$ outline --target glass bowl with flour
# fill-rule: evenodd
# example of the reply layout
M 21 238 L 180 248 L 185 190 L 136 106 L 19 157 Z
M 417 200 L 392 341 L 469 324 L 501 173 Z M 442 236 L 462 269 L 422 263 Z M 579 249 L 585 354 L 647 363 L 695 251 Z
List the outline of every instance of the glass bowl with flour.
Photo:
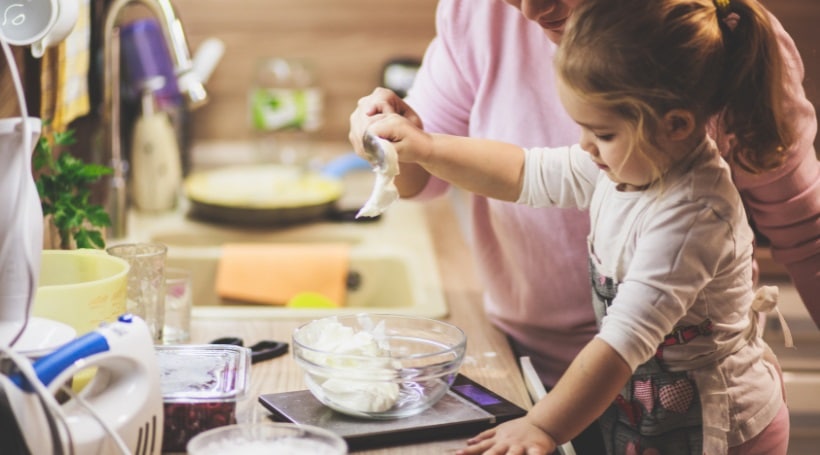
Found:
M 292 343 L 294 359 L 305 373 L 305 381 L 310 391 L 321 403 L 343 414 L 372 419 L 395 419 L 419 414 L 433 405 L 448 391 L 463 361 L 466 348 L 466 334 L 456 326 L 435 319 L 413 316 L 382 314 L 358 314 L 354 315 L 333 316 L 315 320 L 301 326 L 293 332 Z
M 347 455 L 347 446 L 343 438 L 329 431 L 314 426 L 267 422 L 256 422 L 223 426 L 200 433 L 187 443 L 187 453 L 191 455 L 266 455 L 270 454 L 287 455 Z

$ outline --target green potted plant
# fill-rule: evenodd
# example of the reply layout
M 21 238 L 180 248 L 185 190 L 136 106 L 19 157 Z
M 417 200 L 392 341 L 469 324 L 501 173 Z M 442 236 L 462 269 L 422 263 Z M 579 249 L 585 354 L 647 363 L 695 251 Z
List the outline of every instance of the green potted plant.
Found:
M 51 132 L 45 123 L 43 133 L 36 144 L 33 159 L 33 167 L 36 176 L 35 181 L 40 198 L 44 217 L 56 230 L 59 240 L 59 249 L 82 248 L 105 248 L 105 242 L 101 229 L 111 224 L 110 218 L 102 206 L 91 203 L 91 185 L 112 172 L 111 168 L 102 165 L 86 163 L 71 154 L 66 148 L 76 143 L 75 133 L 73 129 Z

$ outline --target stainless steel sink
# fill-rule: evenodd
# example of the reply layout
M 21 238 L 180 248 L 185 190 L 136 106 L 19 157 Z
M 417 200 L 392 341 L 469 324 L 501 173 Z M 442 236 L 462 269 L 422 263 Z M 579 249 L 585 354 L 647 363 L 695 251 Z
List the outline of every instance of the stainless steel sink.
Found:
M 425 212 L 419 203 L 398 200 L 378 221 L 365 223 L 329 221 L 314 222 L 296 226 L 267 229 L 229 227 L 192 220 L 186 217 L 185 207 L 172 214 L 154 215 L 135 213 L 131 218 L 130 232 L 135 233 L 130 240 L 156 241 L 168 245 L 167 266 L 191 269 L 194 279 L 193 316 L 204 318 L 292 318 L 315 317 L 365 311 L 371 312 L 408 314 L 439 318 L 448 315 Z M 350 245 L 350 272 L 356 275 L 356 284 L 348 287 L 345 304 L 337 308 L 299 308 L 234 301 L 222 298 L 215 292 L 215 280 L 223 245 L 230 243 L 300 243 L 343 242 Z

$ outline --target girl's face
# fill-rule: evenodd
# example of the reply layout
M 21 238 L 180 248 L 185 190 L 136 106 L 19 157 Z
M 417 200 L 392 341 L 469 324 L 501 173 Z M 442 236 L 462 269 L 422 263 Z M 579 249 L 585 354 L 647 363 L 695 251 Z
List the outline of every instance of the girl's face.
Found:
M 559 82 L 560 97 L 566 111 L 581 128 L 580 146 L 589 153 L 594 163 L 625 191 L 632 191 L 642 189 L 657 178 L 657 166 L 644 154 L 633 150 L 632 133 L 632 126 L 613 111 L 594 107 L 577 96 L 574 91 Z M 654 149 L 646 152 L 655 155 Z
M 559 42 L 568 18 L 574 7 L 579 4 L 582 0 L 504 0 L 504 1 L 520 10 L 525 18 L 539 24 L 543 29 L 548 38 L 555 43 Z

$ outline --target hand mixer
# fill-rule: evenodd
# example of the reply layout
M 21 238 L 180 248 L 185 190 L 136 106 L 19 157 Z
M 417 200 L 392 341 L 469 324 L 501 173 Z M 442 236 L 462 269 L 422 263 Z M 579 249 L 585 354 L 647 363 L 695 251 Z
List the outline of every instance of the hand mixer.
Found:
M 67 344 L 56 351 L 28 365 L 24 357 L 17 365 L 22 370 L 0 378 L 0 440 L 4 441 L 3 453 L 22 454 L 99 454 L 122 453 L 138 455 L 159 454 L 161 450 L 163 429 L 163 408 L 160 384 L 160 375 L 150 331 L 142 318 L 124 314 L 116 322 L 105 325 Z M 53 397 L 70 378 L 85 368 L 97 368 L 96 374 L 81 392 L 60 406 Z M 43 437 L 44 430 L 48 430 L 49 437 Z M 40 390 L 38 384 L 46 387 Z

